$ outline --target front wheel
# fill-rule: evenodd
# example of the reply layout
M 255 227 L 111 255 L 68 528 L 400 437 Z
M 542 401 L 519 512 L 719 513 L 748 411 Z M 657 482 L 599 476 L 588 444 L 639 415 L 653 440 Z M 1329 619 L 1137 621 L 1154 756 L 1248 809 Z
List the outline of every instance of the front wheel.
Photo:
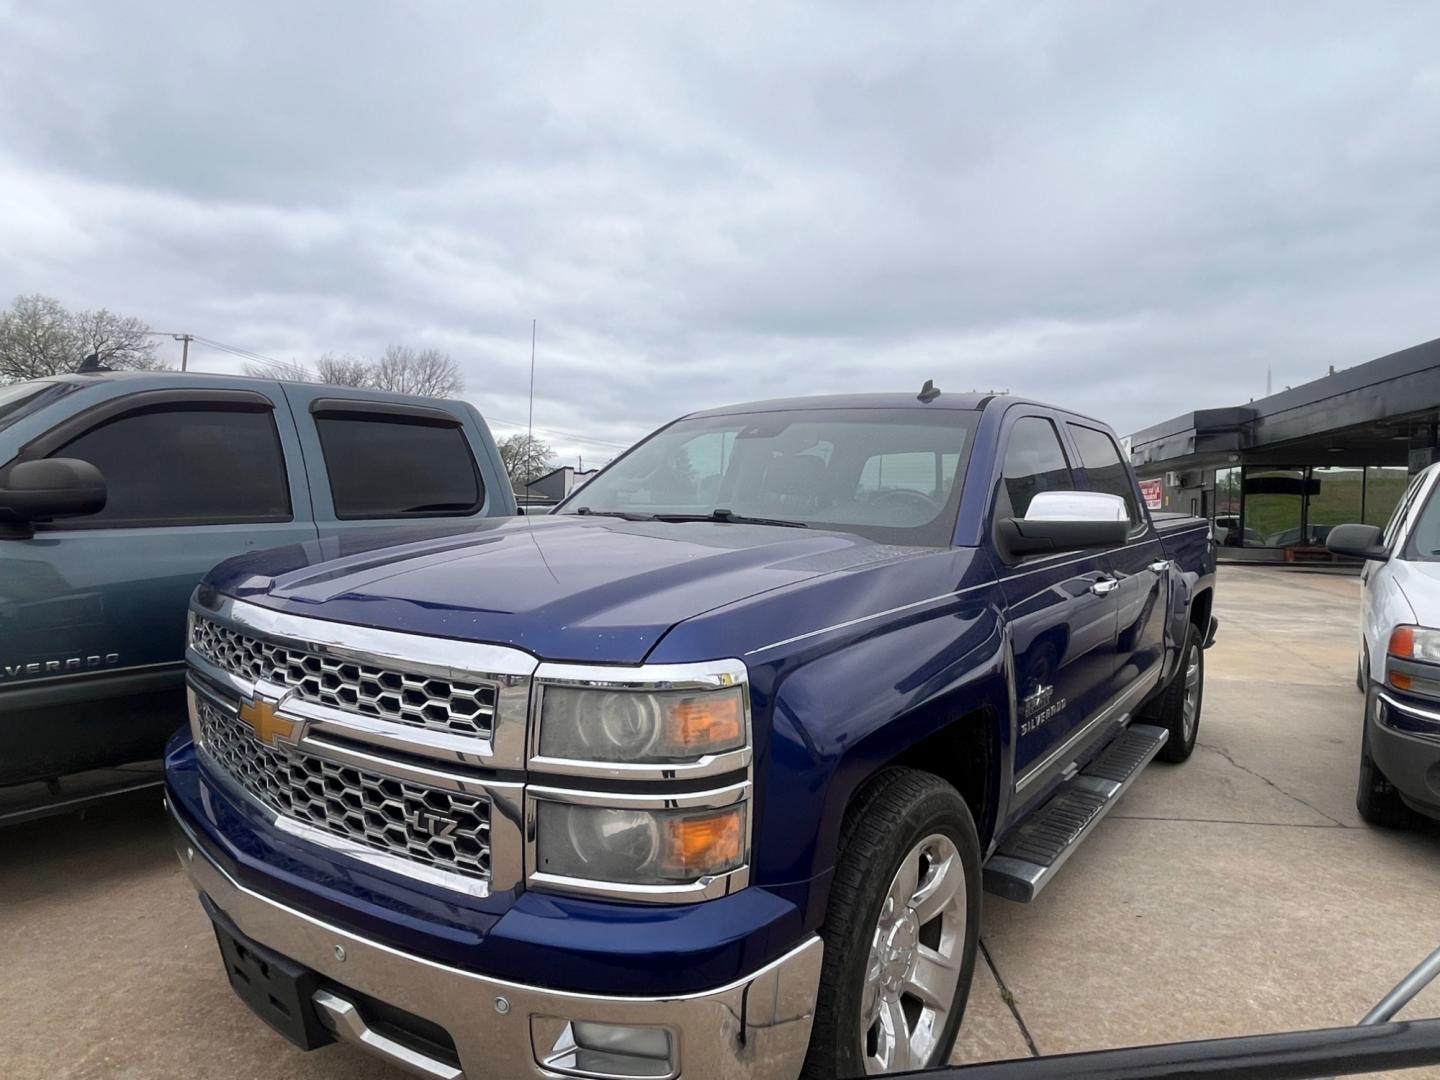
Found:
M 825 950 L 812 1035 L 803 1075 L 812 1078 L 882 1074 L 943 1065 L 950 1057 L 968 996 L 977 951 L 980 907 L 980 850 L 974 823 L 963 799 L 953 787 L 935 775 L 899 768 L 886 770 L 870 782 L 848 809 L 822 937 Z

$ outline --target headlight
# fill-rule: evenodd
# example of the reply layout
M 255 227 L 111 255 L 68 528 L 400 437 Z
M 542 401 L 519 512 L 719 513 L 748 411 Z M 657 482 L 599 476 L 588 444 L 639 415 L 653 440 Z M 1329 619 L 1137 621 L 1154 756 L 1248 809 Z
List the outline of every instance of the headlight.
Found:
M 651 810 L 574 805 L 539 800 L 537 804 L 535 866 L 540 874 L 628 885 L 677 885 L 727 873 L 744 865 L 747 804 L 742 803 L 721 809 Z
M 1440 664 L 1440 630 L 1411 626 L 1401 626 L 1394 629 L 1389 640 L 1388 653 L 1393 656 L 1423 662 Z
M 1424 668 L 1415 665 L 1440 665 L 1440 630 L 1411 626 L 1399 626 L 1393 630 L 1388 643 L 1387 653 L 1391 659 L 1402 661 L 1402 664 L 1387 664 L 1386 679 L 1389 685 L 1399 690 L 1429 697 L 1440 698 L 1440 667 L 1432 675 Z
M 668 764 L 689 762 L 741 748 L 747 744 L 746 702 L 742 685 L 702 691 L 652 691 L 549 685 L 542 690 L 539 729 L 539 751 L 542 757 L 579 761 Z

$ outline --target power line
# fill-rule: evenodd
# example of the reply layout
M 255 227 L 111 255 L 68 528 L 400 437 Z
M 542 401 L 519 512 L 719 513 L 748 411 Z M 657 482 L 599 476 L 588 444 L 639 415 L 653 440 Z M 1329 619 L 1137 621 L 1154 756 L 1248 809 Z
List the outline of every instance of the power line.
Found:
M 206 347 L 253 362 L 266 368 L 273 377 L 285 377 L 293 374 L 293 365 L 254 351 L 231 345 L 199 335 L 184 335 L 151 331 L 156 336 L 168 336 L 177 340 L 186 337 Z M 628 450 L 633 444 L 593 438 L 573 432 L 541 426 L 537 428 L 533 425 L 533 370 L 536 327 L 532 319 L 532 378 L 530 408 L 530 417 L 525 424 L 486 414 L 487 421 L 518 429 L 523 428 L 532 434 L 534 430 L 575 440 L 584 444 L 616 450 Z

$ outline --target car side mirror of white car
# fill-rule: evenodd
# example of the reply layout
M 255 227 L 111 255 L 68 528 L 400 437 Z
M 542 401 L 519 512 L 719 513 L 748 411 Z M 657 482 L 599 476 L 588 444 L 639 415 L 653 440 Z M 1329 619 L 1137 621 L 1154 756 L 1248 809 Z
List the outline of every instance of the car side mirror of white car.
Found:
M 1326 536 L 1326 548 L 1334 554 L 1370 560 L 1382 561 L 1388 559 L 1390 553 L 1384 544 L 1382 531 L 1379 527 L 1363 524 L 1346 524 L 1333 527 Z

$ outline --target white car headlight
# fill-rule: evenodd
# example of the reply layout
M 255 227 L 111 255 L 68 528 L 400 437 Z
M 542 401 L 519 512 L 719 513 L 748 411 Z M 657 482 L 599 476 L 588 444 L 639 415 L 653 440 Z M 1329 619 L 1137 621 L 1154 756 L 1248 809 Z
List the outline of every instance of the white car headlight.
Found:
M 1390 637 L 1388 651 L 1389 655 L 1415 661 L 1440 664 L 1440 630 L 1414 626 L 1399 626 L 1394 629 Z

